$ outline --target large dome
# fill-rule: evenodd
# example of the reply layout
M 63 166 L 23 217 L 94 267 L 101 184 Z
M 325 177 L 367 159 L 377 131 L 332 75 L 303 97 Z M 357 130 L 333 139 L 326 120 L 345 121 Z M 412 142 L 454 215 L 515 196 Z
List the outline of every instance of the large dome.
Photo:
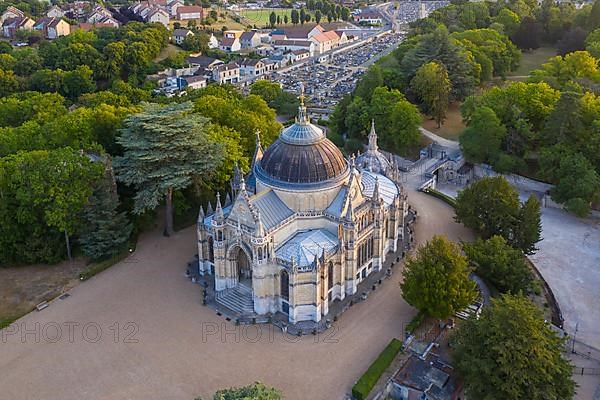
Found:
M 334 180 L 347 174 L 348 170 L 348 164 L 340 151 L 325 135 L 322 129 L 310 123 L 306 115 L 306 108 L 301 103 L 296 123 L 281 131 L 280 136 L 265 152 L 257 166 L 257 175 L 265 177 L 278 182 L 292 184 L 311 184 Z

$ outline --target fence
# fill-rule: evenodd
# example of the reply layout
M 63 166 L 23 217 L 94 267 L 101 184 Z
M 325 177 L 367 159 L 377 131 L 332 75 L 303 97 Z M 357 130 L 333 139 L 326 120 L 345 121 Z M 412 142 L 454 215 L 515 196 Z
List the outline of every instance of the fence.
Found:
M 578 355 L 584 358 L 600 362 L 600 350 L 594 347 L 579 341 L 575 339 L 570 339 L 567 343 L 567 348 L 570 352 Z
M 600 368 L 581 367 L 575 366 L 573 368 L 573 375 L 600 375 Z

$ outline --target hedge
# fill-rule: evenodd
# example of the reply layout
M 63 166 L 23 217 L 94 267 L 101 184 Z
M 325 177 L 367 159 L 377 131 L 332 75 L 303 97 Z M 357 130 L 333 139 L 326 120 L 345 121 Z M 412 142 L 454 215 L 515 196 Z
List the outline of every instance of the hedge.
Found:
M 420 312 L 416 315 L 415 315 L 408 325 L 407 325 L 405 330 L 410 333 L 412 333 L 422 324 L 426 317 L 425 313 Z
M 426 193 L 438 198 L 442 200 L 454 208 L 456 208 L 456 204 L 457 204 L 455 199 L 449 196 L 434 189 L 429 188 L 422 190 Z
M 394 338 L 390 342 L 377 358 L 355 384 L 352 389 L 352 397 L 357 400 L 365 400 L 381 376 L 392 362 L 402 347 L 402 342 Z

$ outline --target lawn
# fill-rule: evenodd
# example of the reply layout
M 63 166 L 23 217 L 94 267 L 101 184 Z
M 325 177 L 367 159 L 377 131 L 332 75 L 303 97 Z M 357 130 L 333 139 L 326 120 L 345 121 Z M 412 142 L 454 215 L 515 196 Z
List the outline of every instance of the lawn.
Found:
M 162 50 L 159 55 L 155 58 L 154 62 L 159 62 L 169 57 L 169 56 L 177 54 L 177 53 L 182 50 L 178 47 L 172 44 L 168 44 L 167 47 Z
M 529 52 L 523 52 L 522 55 L 520 64 L 518 69 L 508 74 L 508 76 L 528 76 L 531 70 L 537 69 L 550 58 L 556 56 L 556 49 L 549 47 L 541 47 L 537 49 Z
M 277 15 L 281 17 L 282 23 L 285 15 L 288 15 L 288 20 L 291 24 L 291 8 L 284 9 L 280 8 L 273 9 L 271 8 L 265 8 L 261 9 L 242 9 L 237 13 L 242 17 L 242 21 L 243 21 L 252 25 L 262 26 L 270 24 L 269 18 L 270 14 L 274 11 Z
M 437 124 L 434 120 L 427 116 L 423 117 L 422 127 L 444 138 L 452 140 L 457 140 L 462 132 L 465 128 L 460 111 L 460 103 L 450 103 L 446 119 L 443 125 L 438 130 Z

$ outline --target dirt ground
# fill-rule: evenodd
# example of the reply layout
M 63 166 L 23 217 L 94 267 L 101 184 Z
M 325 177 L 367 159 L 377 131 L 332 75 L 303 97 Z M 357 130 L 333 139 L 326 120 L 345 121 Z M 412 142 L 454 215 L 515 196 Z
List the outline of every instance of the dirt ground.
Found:
M 457 140 L 460 135 L 465 128 L 460 111 L 460 103 L 450 103 L 446 119 L 443 125 L 438 129 L 437 124 L 431 117 L 424 116 L 421 126 L 426 129 L 446 139 Z
M 67 291 L 79 283 L 79 275 L 85 268 L 85 262 L 82 258 L 71 261 L 66 261 L 56 265 L 37 265 L 14 267 L 0 267 L 0 321 L 22 315 L 31 310 L 42 301 L 52 299 Z

